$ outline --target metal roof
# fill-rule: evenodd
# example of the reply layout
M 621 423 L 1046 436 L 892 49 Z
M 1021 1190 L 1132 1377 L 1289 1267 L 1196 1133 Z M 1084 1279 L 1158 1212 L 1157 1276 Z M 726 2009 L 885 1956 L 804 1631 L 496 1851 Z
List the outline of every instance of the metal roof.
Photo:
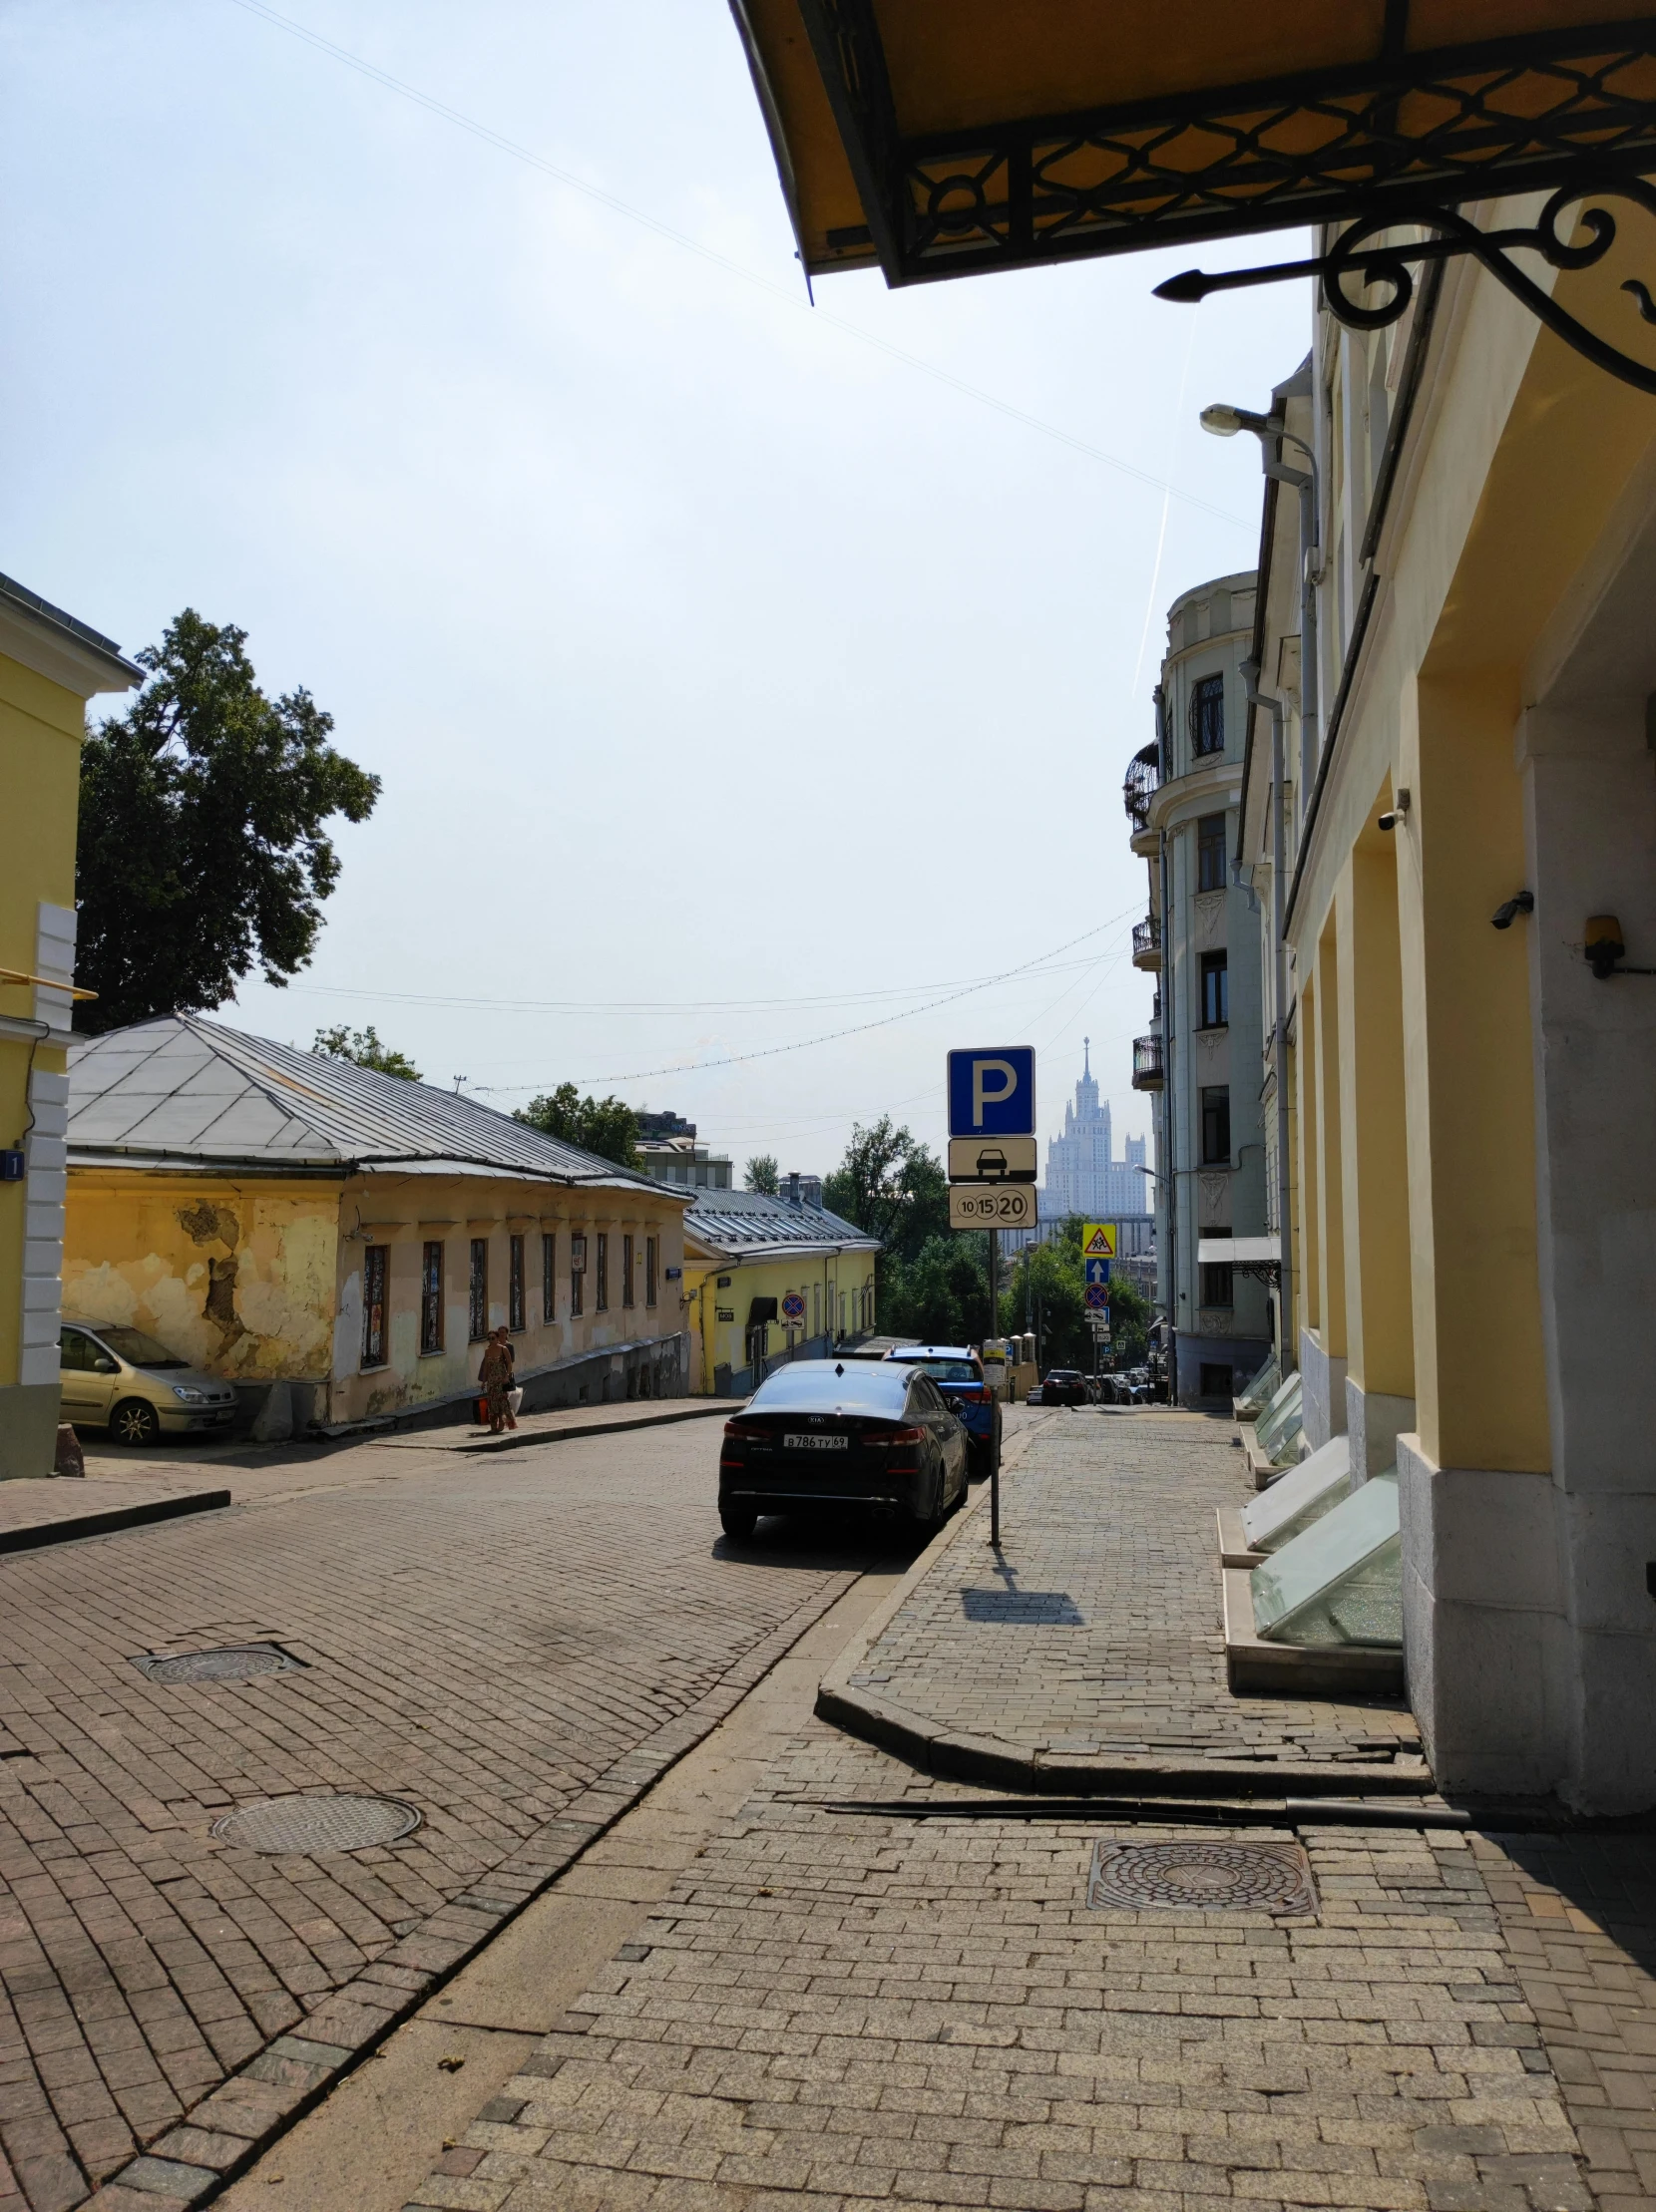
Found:
M 686 1235 L 733 1258 L 766 1255 L 780 1258 L 799 1253 L 853 1249 L 879 1250 L 879 1240 L 823 1208 L 755 1192 L 702 1191 L 683 1218 Z
M 330 1171 L 338 1176 L 373 1167 L 452 1176 L 513 1174 L 533 1180 L 631 1187 L 657 1196 L 678 1197 L 674 1189 L 545 1135 L 471 1098 L 241 1033 L 194 1014 L 180 1013 L 74 1042 L 70 1052 L 69 1156 L 73 1163 L 198 1169 L 211 1165 L 257 1173 Z

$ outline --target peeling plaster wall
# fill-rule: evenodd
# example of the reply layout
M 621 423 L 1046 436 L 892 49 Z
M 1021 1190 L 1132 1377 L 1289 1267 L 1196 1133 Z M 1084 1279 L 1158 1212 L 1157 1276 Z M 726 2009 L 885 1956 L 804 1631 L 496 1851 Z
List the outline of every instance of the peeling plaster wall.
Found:
M 208 1371 L 239 1381 L 327 1380 L 330 1368 L 339 1209 L 337 1185 L 249 1184 L 80 1170 L 70 1174 L 64 1273 L 65 1317 L 136 1324 Z

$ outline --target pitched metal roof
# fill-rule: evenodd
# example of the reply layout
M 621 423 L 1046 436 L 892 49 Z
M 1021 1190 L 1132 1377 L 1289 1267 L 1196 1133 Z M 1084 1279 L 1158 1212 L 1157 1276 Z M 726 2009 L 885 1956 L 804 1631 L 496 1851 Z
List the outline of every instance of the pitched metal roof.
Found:
M 879 1250 L 880 1241 L 825 1209 L 753 1192 L 702 1190 L 684 1217 L 684 1232 L 706 1246 L 733 1258 L 850 1249 Z
M 375 1166 L 427 1174 L 512 1176 L 582 1185 L 620 1185 L 674 1199 L 675 1190 L 529 1128 L 475 1099 L 241 1033 L 194 1013 L 159 1018 L 74 1043 L 70 1052 L 69 1156 L 74 1165 L 232 1166 L 246 1171 L 347 1174 Z

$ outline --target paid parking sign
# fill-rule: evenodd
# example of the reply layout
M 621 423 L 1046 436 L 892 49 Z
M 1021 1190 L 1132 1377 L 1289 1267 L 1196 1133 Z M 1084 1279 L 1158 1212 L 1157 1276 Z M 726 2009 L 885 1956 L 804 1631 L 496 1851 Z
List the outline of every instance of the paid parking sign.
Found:
M 951 1138 L 1035 1136 L 1035 1048 L 1018 1046 L 952 1051 L 948 1054 L 949 1134 Z
M 1083 1260 L 1101 1259 L 1108 1260 L 1116 1257 L 1119 1225 L 1112 1223 L 1085 1223 L 1083 1227 L 1081 1250 Z

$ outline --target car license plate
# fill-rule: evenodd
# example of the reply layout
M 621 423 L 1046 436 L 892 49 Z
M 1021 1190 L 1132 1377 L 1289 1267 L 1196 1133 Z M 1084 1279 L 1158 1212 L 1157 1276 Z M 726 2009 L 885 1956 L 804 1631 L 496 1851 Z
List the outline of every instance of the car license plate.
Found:
M 790 1433 L 783 1436 L 784 1448 L 795 1448 L 829 1450 L 848 1450 L 849 1437 L 842 1433 L 807 1434 Z

